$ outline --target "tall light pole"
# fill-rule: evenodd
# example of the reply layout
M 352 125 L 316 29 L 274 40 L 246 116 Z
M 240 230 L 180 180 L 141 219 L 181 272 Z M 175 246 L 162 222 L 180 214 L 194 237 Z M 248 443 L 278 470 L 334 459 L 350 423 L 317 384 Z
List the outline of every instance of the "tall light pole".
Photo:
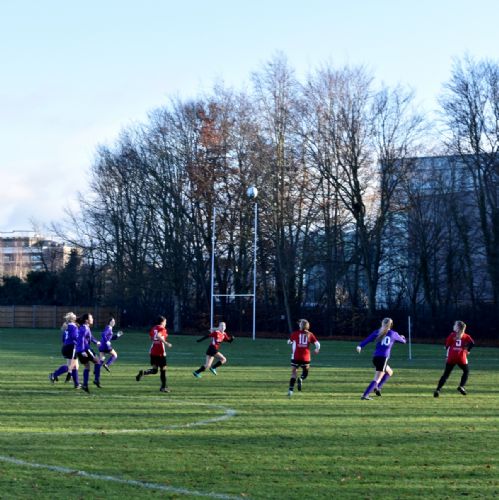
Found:
M 214 326 L 213 322 L 214 316 L 214 281 L 215 259 L 215 243 L 216 239 L 215 235 L 216 227 L 216 208 L 214 204 L 213 208 L 212 229 L 212 241 L 211 264 L 211 281 L 210 294 L 211 298 L 210 303 L 211 303 L 210 308 L 210 327 L 212 330 Z
M 249 198 L 254 200 L 254 241 L 253 282 L 253 324 L 252 339 L 255 340 L 256 338 L 256 277 L 257 255 L 257 245 L 258 213 L 258 201 L 257 203 L 258 189 L 254 186 L 250 186 L 247 191 L 247 195 Z
M 214 315 L 215 297 L 228 297 L 232 298 L 237 297 L 253 297 L 253 316 L 252 339 L 256 340 L 256 277 L 257 255 L 257 240 L 258 218 L 258 205 L 256 200 L 258 195 L 258 190 L 255 186 L 251 186 L 247 189 L 246 194 L 250 200 L 254 200 L 254 231 L 253 252 L 254 256 L 253 267 L 253 293 L 249 294 L 214 294 L 214 287 L 215 264 L 216 224 L 216 217 L 217 213 L 215 205 L 213 208 L 212 233 L 211 271 L 211 296 L 210 319 L 210 325 L 212 329 L 214 326 Z

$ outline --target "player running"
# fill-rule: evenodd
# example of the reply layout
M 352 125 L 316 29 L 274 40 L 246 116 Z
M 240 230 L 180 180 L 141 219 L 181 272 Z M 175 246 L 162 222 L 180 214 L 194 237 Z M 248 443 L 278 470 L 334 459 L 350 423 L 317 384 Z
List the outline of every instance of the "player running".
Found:
M 303 382 L 308 376 L 310 367 L 311 356 L 310 349 L 310 345 L 314 343 L 315 349 L 314 353 L 318 354 L 320 350 L 320 343 L 312 332 L 309 331 L 310 325 L 306 319 L 300 319 L 298 322 L 299 330 L 293 332 L 287 342 L 288 344 L 292 345 L 291 364 L 291 375 L 288 393 L 288 397 L 293 396 L 294 387 L 297 380 L 298 391 L 301 391 Z M 301 367 L 302 371 L 301 375 L 297 379 L 297 370 Z
M 78 377 L 78 362 L 76 354 L 76 346 L 78 335 L 78 327 L 76 323 L 76 315 L 72 312 L 68 312 L 64 317 L 65 321 L 61 327 L 62 335 L 62 345 L 61 352 L 63 357 L 67 360 L 66 364 L 61 365 L 58 369 L 48 375 L 50 382 L 54 383 L 58 381 L 58 377 L 65 373 L 67 374 L 66 379 L 67 383 L 73 375 L 73 377 L 75 388 L 79 388 Z
M 233 342 L 234 337 L 226 332 L 226 322 L 220 322 L 218 328 L 211 329 L 210 333 L 197 340 L 197 342 L 200 342 L 207 338 L 211 338 L 210 344 L 206 352 L 205 364 L 193 372 L 193 375 L 197 378 L 201 378 L 201 372 L 209 369 L 212 374 L 217 375 L 217 368 L 226 363 L 228 361 L 223 354 L 219 351 L 220 345 L 224 342 Z M 213 361 L 215 357 L 218 358 L 215 364 L 212 366 Z
M 446 338 L 445 346 L 447 349 L 447 358 L 444 372 L 439 381 L 436 389 L 434 392 L 434 397 L 439 397 L 442 388 L 446 382 L 450 374 L 456 365 L 460 367 L 463 373 L 461 378 L 460 385 L 456 388 L 464 397 L 467 393 L 465 387 L 469 374 L 468 362 L 467 355 L 474 345 L 474 342 L 471 336 L 465 333 L 466 325 L 463 321 L 458 320 L 454 324 L 452 333 Z
M 150 332 L 150 336 L 152 343 L 150 350 L 150 363 L 152 368 L 145 370 L 140 370 L 136 376 L 136 382 L 140 381 L 143 376 L 155 374 L 160 370 L 160 375 L 161 383 L 160 392 L 168 393 L 171 391 L 167 386 L 167 379 L 166 375 L 167 363 L 167 359 L 166 348 L 172 348 L 172 344 L 167 341 L 168 333 L 166 328 L 167 320 L 164 316 L 158 316 L 156 325 L 151 328 Z
M 94 384 L 100 388 L 100 378 L 101 366 L 107 371 L 110 372 L 110 366 L 118 357 L 117 353 L 112 346 L 111 341 L 120 338 L 124 333 L 120 331 L 115 334 L 113 332 L 113 328 L 115 325 L 115 319 L 111 317 L 101 335 L 101 340 L 99 348 L 99 363 L 94 366 Z M 106 362 L 106 353 L 111 355 Z
M 372 362 L 375 367 L 375 374 L 373 379 L 366 389 L 361 397 L 361 400 L 373 400 L 369 395 L 373 390 L 377 396 L 381 396 L 381 389 L 388 379 L 393 375 L 393 371 L 387 363 L 390 357 L 391 350 L 395 342 L 406 343 L 405 337 L 392 330 L 393 322 L 392 318 L 383 318 L 381 328 L 372 333 L 355 348 L 359 354 L 363 347 L 372 341 L 376 341 L 376 346 Z
M 93 324 L 93 315 L 86 313 L 76 320 L 80 326 L 78 332 L 78 338 L 76 346 L 76 351 L 79 361 L 84 367 L 83 381 L 82 388 L 85 392 L 89 392 L 88 384 L 90 369 L 90 361 L 95 365 L 99 363 L 99 359 L 90 347 L 90 343 L 93 343 L 100 347 L 100 342 L 95 339 L 92 334 L 90 328 Z

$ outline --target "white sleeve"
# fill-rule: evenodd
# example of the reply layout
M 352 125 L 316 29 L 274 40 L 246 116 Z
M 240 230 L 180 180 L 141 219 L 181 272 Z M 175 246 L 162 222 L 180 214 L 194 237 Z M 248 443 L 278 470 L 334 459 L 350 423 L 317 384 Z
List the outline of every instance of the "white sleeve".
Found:
M 320 345 L 319 341 L 316 341 L 315 344 L 315 348 L 318 352 L 319 351 L 321 346 Z

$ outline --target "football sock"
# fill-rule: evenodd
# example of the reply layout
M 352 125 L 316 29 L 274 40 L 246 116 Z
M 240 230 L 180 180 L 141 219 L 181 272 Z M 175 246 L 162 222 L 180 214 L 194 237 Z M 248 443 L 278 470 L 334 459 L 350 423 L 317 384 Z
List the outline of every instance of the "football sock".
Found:
M 464 388 L 467 382 L 469 374 L 469 370 L 467 365 L 464 365 L 463 371 L 460 383 L 460 386 Z M 55 373 L 54 376 L 56 376 Z
M 68 371 L 68 372 L 66 376 L 65 382 L 69 382 L 71 380 L 72 374 L 72 373 Z
M 204 371 L 205 371 L 205 366 L 203 365 L 195 371 L 197 372 L 195 373 L 200 373 Z
M 163 388 L 167 387 L 166 386 L 166 372 L 165 370 L 161 370 L 160 372 L 161 386 Z
M 65 363 L 65 365 L 62 365 L 53 373 L 53 377 L 56 378 L 64 373 L 65 373 L 68 371 L 68 367 Z
M 444 372 L 440 379 L 436 390 L 439 391 L 443 387 L 447 380 L 451 372 L 453 371 L 454 365 L 448 364 L 446 364 Z
M 301 379 L 304 380 L 308 377 L 309 371 L 309 369 L 307 368 L 303 368 L 302 370 Z
M 387 382 L 390 377 L 391 376 L 387 373 L 385 373 L 382 378 L 378 384 L 377 389 L 380 390 L 381 390 L 382 386 Z
M 143 375 L 146 376 L 144 375 L 156 374 L 158 372 L 158 368 L 156 367 L 154 367 L 144 371 Z
M 292 391 L 294 390 L 294 386 L 296 381 L 296 378 L 295 377 L 291 377 L 290 380 L 289 386 L 289 390 Z
M 363 397 L 367 397 L 370 393 L 371 392 L 376 388 L 377 384 L 375 380 L 373 380 L 366 389 L 363 395 Z
M 105 364 L 109 367 L 117 358 L 117 356 L 112 355 Z
M 72 371 L 72 375 L 75 387 L 77 387 L 79 384 L 79 380 L 78 371 L 77 369 L 73 369 Z
M 97 381 L 98 382 L 100 380 L 101 364 L 100 365 L 99 363 L 94 365 L 94 373 L 95 381 Z
M 219 360 L 211 367 L 214 369 L 215 369 L 221 366 L 222 364 L 223 363 Z
M 90 371 L 89 368 L 85 368 L 84 370 L 83 377 L 83 386 L 86 387 L 88 386 L 89 374 Z

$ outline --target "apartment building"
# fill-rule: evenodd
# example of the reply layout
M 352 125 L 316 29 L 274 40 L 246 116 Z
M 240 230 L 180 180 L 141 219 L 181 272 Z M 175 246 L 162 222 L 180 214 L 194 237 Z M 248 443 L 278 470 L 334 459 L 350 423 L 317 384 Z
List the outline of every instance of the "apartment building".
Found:
M 6 233 L 0 233 L 0 277 L 5 276 L 15 276 L 25 280 L 28 273 L 32 271 L 56 271 L 62 269 L 68 260 L 71 251 L 71 247 L 41 235 L 25 231 L 13 231 Z

